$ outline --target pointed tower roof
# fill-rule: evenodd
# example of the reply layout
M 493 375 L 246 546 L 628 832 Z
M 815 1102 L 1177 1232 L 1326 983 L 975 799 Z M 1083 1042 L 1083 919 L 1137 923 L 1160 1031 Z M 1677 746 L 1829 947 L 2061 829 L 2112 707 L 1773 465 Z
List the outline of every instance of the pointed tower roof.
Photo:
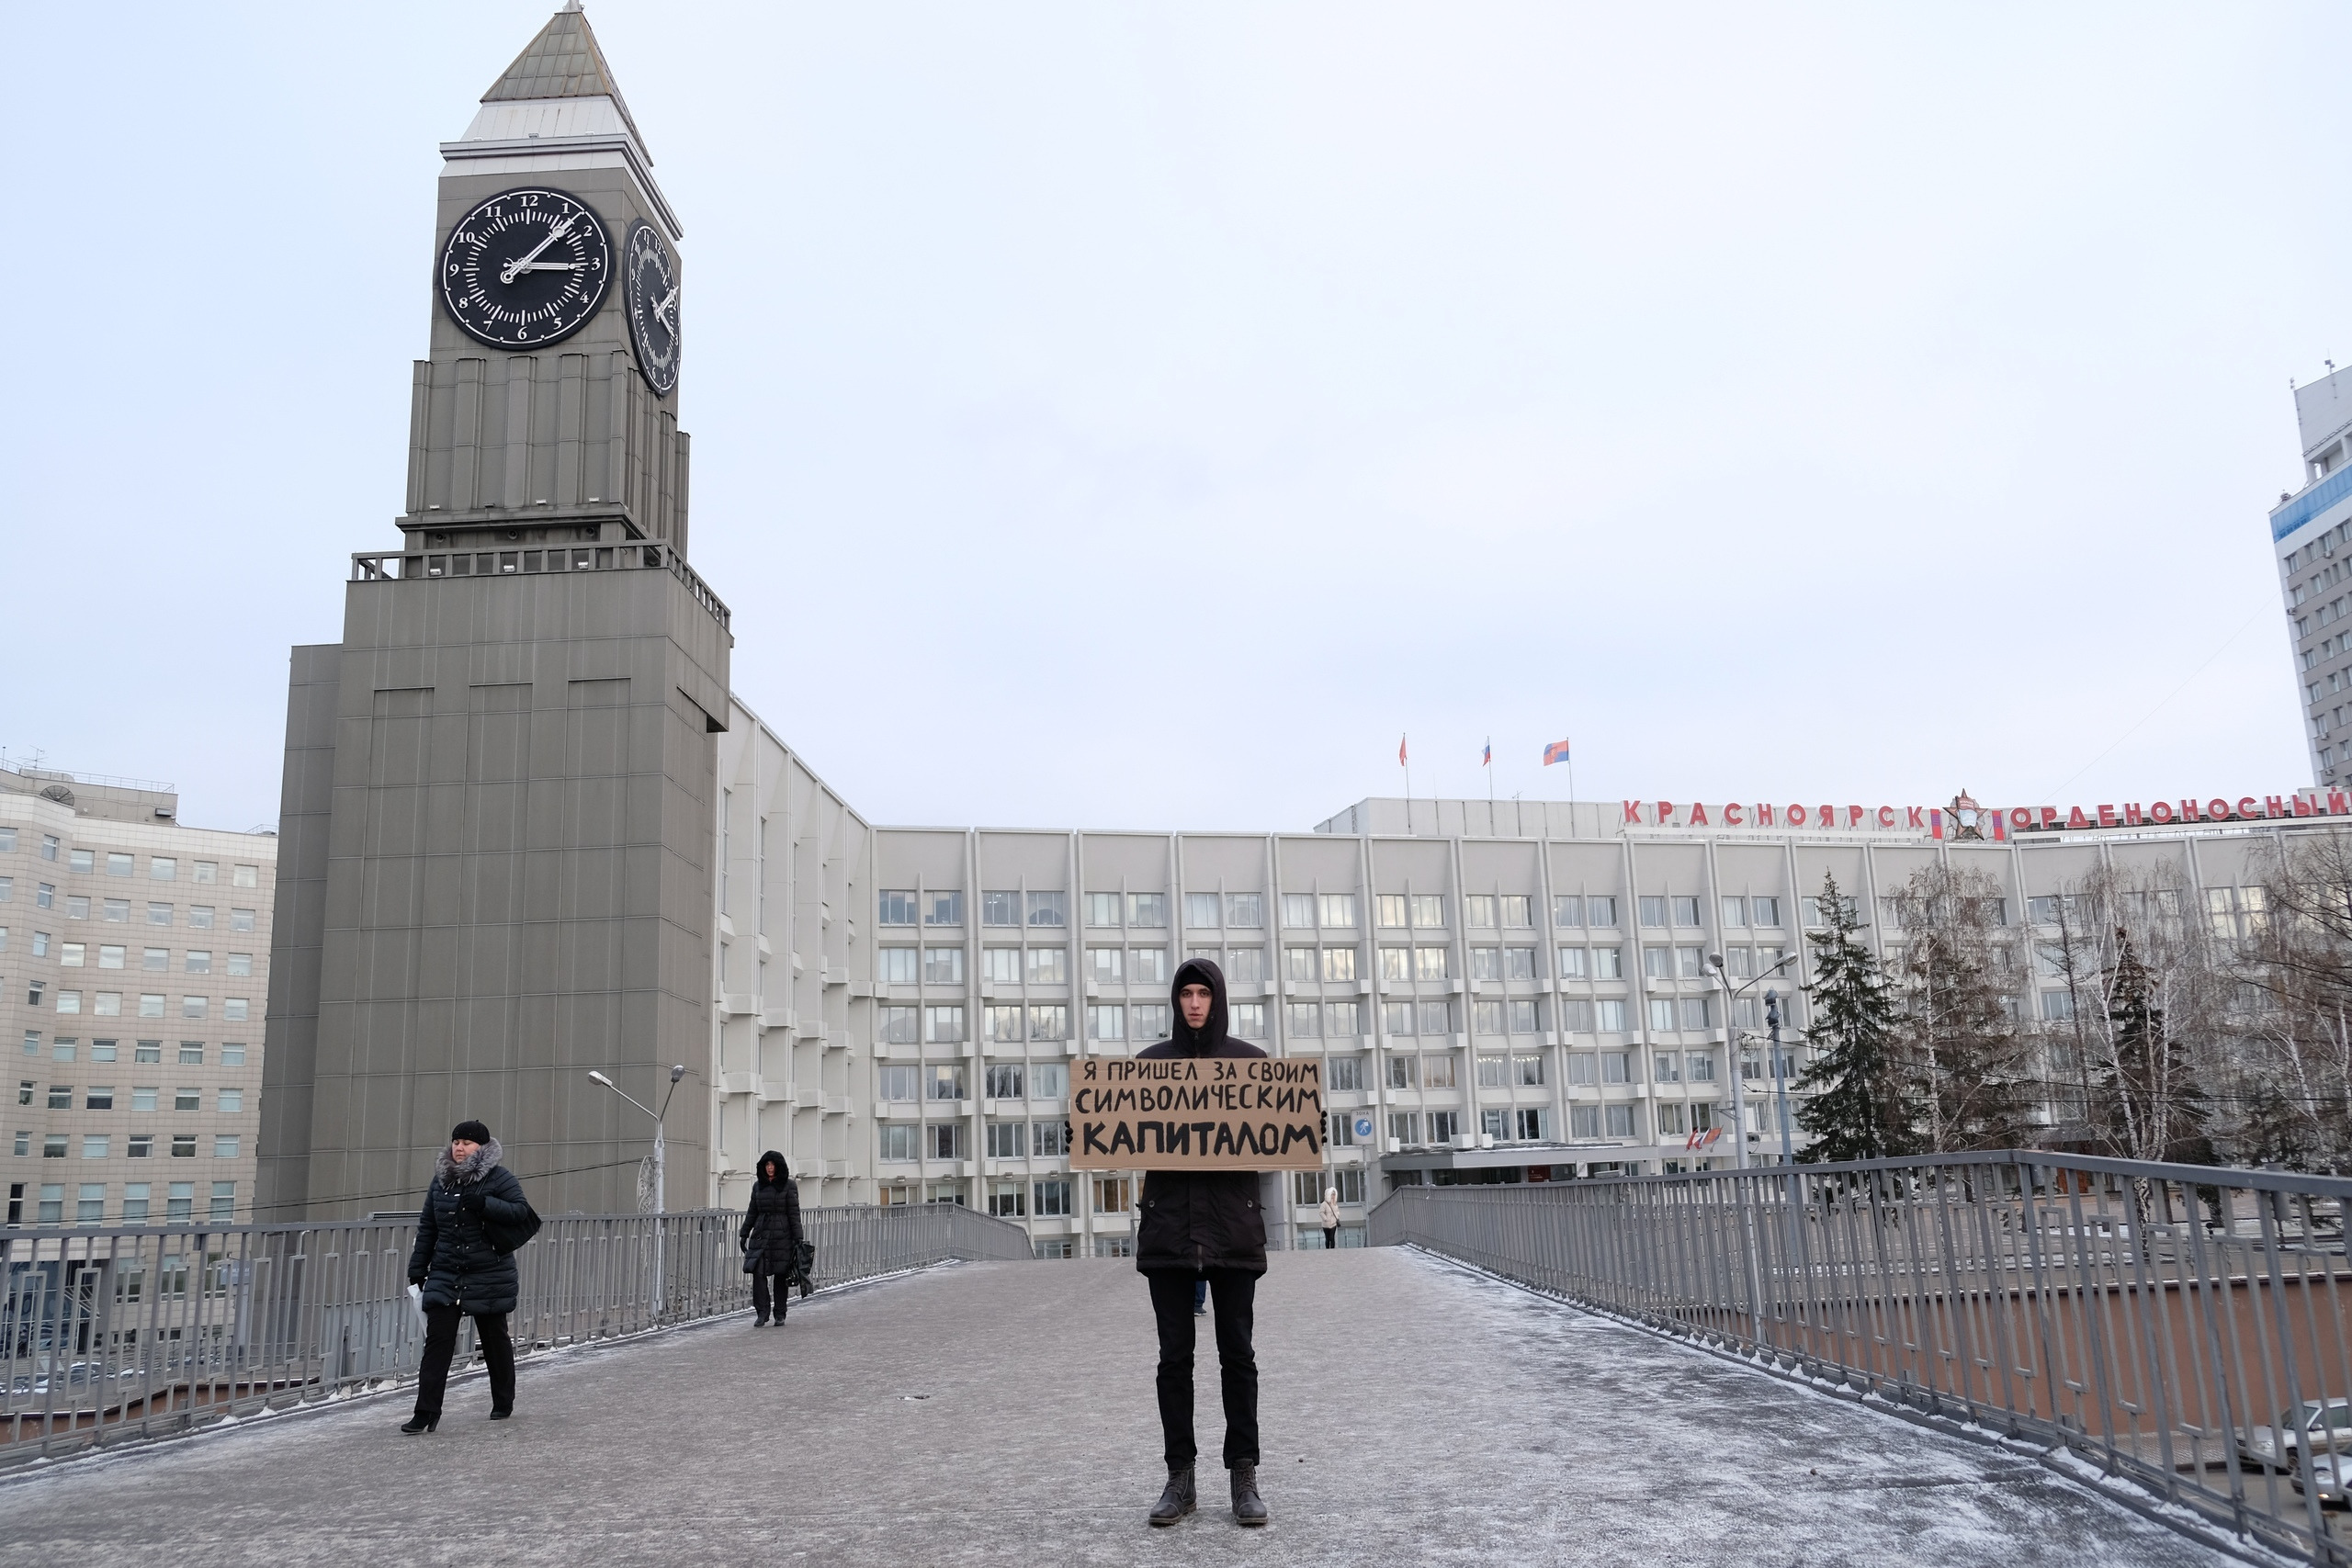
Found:
M 640 150 L 645 145 L 578 0 L 567 0 L 482 96 L 481 103 L 608 97 Z

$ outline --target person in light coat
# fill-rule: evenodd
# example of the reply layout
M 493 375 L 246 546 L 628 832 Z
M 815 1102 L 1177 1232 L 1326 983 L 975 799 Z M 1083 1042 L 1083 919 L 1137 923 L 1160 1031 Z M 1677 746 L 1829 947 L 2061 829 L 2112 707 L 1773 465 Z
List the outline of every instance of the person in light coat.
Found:
M 1340 1216 L 1338 1190 L 1334 1187 L 1326 1190 L 1319 1210 L 1319 1222 L 1324 1234 L 1326 1249 L 1336 1249 Z

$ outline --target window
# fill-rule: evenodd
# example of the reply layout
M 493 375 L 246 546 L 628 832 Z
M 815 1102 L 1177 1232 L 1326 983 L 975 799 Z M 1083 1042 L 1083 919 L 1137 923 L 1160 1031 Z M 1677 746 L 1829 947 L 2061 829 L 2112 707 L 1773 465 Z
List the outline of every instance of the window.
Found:
M 1405 1145 L 1415 1145 L 1420 1143 L 1419 1132 L 1419 1118 L 1417 1112 L 1391 1112 L 1389 1119 L 1389 1137 Z
M 1227 949 L 1226 963 L 1227 979 L 1237 984 L 1260 984 L 1264 978 L 1264 949 L 1256 947 Z
M 193 1217 L 194 1186 L 192 1182 L 172 1182 L 167 1186 L 166 1223 L 184 1224 L 190 1222 Z
M 1313 896 L 1305 894 L 1283 894 L 1282 897 L 1282 923 L 1286 928 L 1312 928 L 1315 923 L 1315 903 Z
M 1561 1011 L 1559 1026 L 1566 1032 L 1592 1032 L 1595 1028 L 1594 1002 L 1581 998 L 1566 998 L 1560 1003 Z
M 1131 978 L 1135 984 L 1166 985 L 1170 977 L 1167 949 L 1163 947 L 1132 949 L 1130 954 Z
M 114 1089 L 112 1086 L 90 1086 L 85 1092 L 84 1109 L 93 1111 L 111 1111 L 114 1107 Z
M 1195 928 L 1216 928 L 1219 926 L 1221 899 L 1217 894 L 1194 892 L 1185 895 L 1185 925 Z
M 1632 1070 L 1633 1054 L 1628 1052 L 1605 1052 L 1600 1054 L 1601 1081 L 1604 1085 L 1618 1085 L 1634 1081 Z
M 146 1183 L 131 1183 L 125 1185 L 121 1218 L 125 1224 L 143 1224 L 149 1217 L 150 1185 Z
M 1681 1028 L 1686 1031 L 1703 1031 L 1711 1026 L 1711 998 L 1706 997 L 1685 997 L 1679 999 Z
M 177 874 L 177 860 L 173 857 L 150 857 L 149 875 L 152 880 L 162 881 L 175 880 Z
M 1127 897 L 1128 924 L 1133 928 L 1161 929 L 1168 925 L 1167 896 L 1163 893 L 1130 893 Z M 1033 916 L 1032 924 L 1040 923 Z M 1060 924 L 1058 919 L 1046 923 Z
M 982 896 L 982 925 L 993 927 L 1017 927 L 1022 924 L 1021 894 L 1016 890 L 984 890 Z
M 1506 929 L 1525 929 L 1533 927 L 1532 898 L 1528 896 L 1501 896 L 1501 922 Z
M 1606 1136 L 1629 1140 L 1634 1134 L 1634 1107 L 1630 1102 L 1602 1106 Z
M 1639 924 L 1645 928 L 1657 927 L 1661 928 L 1667 925 L 1667 899 L 1662 897 L 1642 897 L 1637 901 Z
M 68 896 L 67 906 L 68 919 L 78 920 L 86 919 L 90 912 L 90 901 L 86 897 Z
M 76 942 L 65 942 L 59 945 L 59 961 L 62 967 L 85 967 L 85 944 Z M 116 967 L 120 967 L 121 949 L 118 948 L 114 950 L 117 956 Z
M 1068 1091 L 1068 1070 L 1065 1064 L 1053 1062 L 1033 1064 L 1030 1068 L 1030 1097 L 1038 1100 L 1055 1100 L 1066 1098 Z M 1040 1147 L 1039 1153 L 1050 1152 Z
M 1067 1179 L 1036 1181 L 1032 1184 L 1033 1213 L 1039 1218 L 1068 1217 L 1071 1213 L 1072 1182 Z
M 1293 1038 L 1320 1038 L 1320 1006 L 1313 1002 L 1293 1002 L 1288 1005 L 1286 1019 L 1286 1032 Z
M 1680 1057 L 1679 1054 L 1669 1053 L 1659 1053 L 1654 1056 L 1654 1081 L 1661 1084 L 1677 1083 L 1680 1081 Z
M 1068 951 L 1058 947 L 1033 947 L 1025 950 L 1026 980 L 1032 985 L 1066 984 L 1068 980 Z
M 232 1114 L 242 1112 L 243 1092 L 242 1089 L 222 1088 L 217 1091 L 217 1109 L 220 1113 Z
M 1519 1107 L 1513 1112 L 1514 1126 L 1513 1134 L 1517 1140 L 1527 1142 L 1543 1141 L 1545 1137 L 1544 1108 L 1535 1107 Z
M 141 1040 L 136 1043 L 134 1049 L 134 1062 L 153 1064 L 160 1063 L 162 1059 L 162 1042 L 153 1040 Z
M 1283 950 L 1286 978 L 1297 982 L 1310 982 L 1316 979 L 1317 969 L 1317 949 L 1309 947 L 1290 947 Z
M 134 871 L 134 856 L 125 852 L 108 852 L 106 861 L 106 874 L 111 877 L 130 877 Z
M 1676 974 L 1683 979 L 1704 979 L 1707 975 L 1704 951 L 1695 945 L 1676 948 Z
M 2044 990 L 2041 995 L 2041 1015 L 2045 1021 L 2056 1022 L 2071 1021 L 2075 1016 L 2075 999 L 2071 991 L 2060 989 Z
M 1661 1102 L 1656 1106 L 1657 1128 L 1660 1137 L 1682 1136 L 1686 1132 L 1685 1111 L 1681 1103 Z
M 1090 892 L 1085 895 L 1085 923 L 1090 926 L 1103 927 L 1117 927 L 1120 923 L 1121 896 L 1114 892 Z
M 885 1163 L 913 1162 L 917 1156 L 916 1147 L 917 1127 L 910 1123 L 884 1123 L 879 1126 L 879 1159 Z
M 174 906 L 168 903 L 150 902 L 146 907 L 148 922 L 151 926 L 168 927 L 173 923 Z M 189 912 L 189 925 L 209 930 L 213 924 L 213 908 L 208 906 L 192 906 Z M 121 904 L 125 909 L 127 918 L 128 900 L 108 900 L 108 905 Z
M 73 1086 L 52 1084 L 48 1087 L 46 1108 L 50 1110 L 70 1110 L 72 1106 Z
M 149 972 L 167 972 L 169 965 L 169 950 L 165 948 L 145 948 L 142 956 L 142 969 Z M 112 966 L 120 967 L 119 957 L 122 950 L 117 948 L 118 962 Z M 209 970 L 209 956 L 207 953 L 203 957 Z
M 1647 1004 L 1647 1028 L 1653 1032 L 1668 1032 L 1676 1029 L 1675 1000 L 1670 998 L 1652 998 Z
M 1227 925 L 1231 928 L 1260 929 L 1263 926 L 1263 894 L 1251 892 L 1248 893 L 1230 893 L 1226 896 Z
M 988 1213 L 1000 1218 L 1015 1219 L 1024 1217 L 1026 1188 L 1021 1183 L 997 1183 L 990 1188 Z M 991 1129 L 991 1142 L 995 1129 Z
M 927 892 L 923 901 L 923 925 L 934 927 L 961 927 L 965 922 L 962 889 Z
M 1351 947 L 1328 947 L 1321 950 L 1321 974 L 1324 980 L 1329 982 L 1352 982 L 1356 977 L 1357 949 Z
M 226 973 L 232 977 L 249 977 L 253 972 L 253 955 L 248 953 L 232 953 L 226 954 Z
M 1096 1176 L 1091 1182 L 1094 1208 L 1097 1213 L 1118 1213 L 1128 1212 L 1132 1206 L 1132 1183 L 1128 1178 Z
M 1451 1144 L 1459 1134 L 1460 1112 L 1453 1111 L 1432 1111 L 1427 1113 L 1430 1143 L 1433 1145 Z
M 1714 1055 L 1711 1052 L 1692 1052 L 1686 1055 L 1686 1067 L 1689 1079 L 1693 1082 L 1713 1082 L 1716 1077 Z
M 239 1156 L 240 1137 L 232 1134 L 220 1134 L 214 1137 L 213 1158 L 235 1159 Z
M 1327 1065 L 1327 1090 L 1334 1092 L 1357 1092 L 1363 1089 L 1362 1058 L 1354 1056 L 1332 1057 Z
M 1332 1147 L 1350 1147 L 1355 1145 L 1354 1124 L 1354 1111 L 1335 1111 L 1328 1113 L 1326 1134 L 1327 1143 Z
M 1031 1122 L 1031 1138 L 1034 1153 L 1038 1157 L 1062 1157 L 1069 1154 L 1069 1123 L 1062 1120 L 1041 1120 Z
M 1491 895 L 1464 895 L 1464 901 L 1465 925 L 1471 929 L 1493 929 L 1497 924 L 1497 899 Z
M 927 1068 L 928 1099 L 936 1101 L 959 1101 L 967 1098 L 967 1077 L 965 1065 L 957 1064 L 933 1064 Z
M 886 1044 L 912 1044 L 918 1043 L 917 1010 L 910 1006 L 878 1008 L 876 1019 L 877 1042 Z
M 1672 975 L 1672 950 L 1656 946 L 1646 946 L 1642 950 L 1644 973 L 1647 978 L 1670 978 Z
M 988 1123 L 986 1128 L 988 1157 L 997 1159 L 1021 1158 L 1026 1156 L 1026 1123 L 1022 1122 L 999 1122 Z
M 175 1111 L 195 1111 L 200 1109 L 200 1089 L 194 1087 L 179 1087 L 175 1089 Z
M 1425 1055 L 1421 1059 L 1421 1087 L 1425 1089 L 1452 1089 L 1457 1087 L 1454 1056 L 1450 1053 Z
M 1089 1006 L 1086 1010 L 1087 1038 L 1097 1041 L 1116 1043 L 1126 1039 L 1125 1008 L 1119 1005 Z
M 1593 969 L 1593 976 L 1598 979 L 1618 979 L 1623 976 L 1621 949 L 1613 947 L 1590 949 Z
M 917 1099 L 917 1069 L 911 1065 L 885 1065 L 878 1070 L 879 1098 L 886 1101 L 910 1101 Z
M 1504 1055 L 1481 1054 L 1476 1059 L 1476 1075 L 1478 1088 L 1508 1088 L 1509 1059 Z
M 1555 951 L 1558 976 L 1565 979 L 1585 979 L 1588 973 L 1586 952 L 1583 948 L 1561 947 Z
M 1424 999 L 1417 1004 L 1418 1031 L 1422 1036 L 1449 1035 L 1455 1032 L 1453 1006 L 1451 998 Z
M 1401 928 L 1408 925 L 1408 899 L 1402 895 L 1379 895 L 1376 899 L 1376 924 L 1382 927 Z
M 1049 1004 L 1033 1004 L 1029 1010 L 1029 1036 L 1032 1041 L 1045 1043 L 1060 1042 L 1069 1037 L 1068 1004 L 1053 1003 Z
M 1122 981 L 1124 973 L 1124 950 L 1117 947 L 1093 947 L 1087 950 L 1087 977 L 1093 981 L 1107 984 L 1117 984 Z
M 1502 977 L 1500 950 L 1495 947 L 1475 946 L 1469 949 L 1469 977 L 1475 981 L 1497 981 Z
M 193 1134 L 173 1134 L 169 1154 L 172 1158 L 194 1158 L 196 1155 L 197 1135 Z
M 1335 1039 L 1351 1039 L 1362 1034 L 1360 1004 L 1351 1001 L 1326 1003 L 1325 1008 L 1325 1037 Z
M 1412 1088 L 1412 1057 L 1405 1055 L 1395 1055 L 1388 1059 L 1387 1084 L 1389 1088 L 1401 1089 Z
M 1758 927 L 1778 927 L 1782 924 L 1780 910 L 1781 900 L 1775 897 L 1758 897 L 1749 900 L 1752 923 Z
M 931 1043 L 956 1043 L 965 1039 L 964 1007 L 959 1006 L 931 1006 L 924 1009 L 925 1040 Z
M 258 886 L 258 865 L 239 863 L 233 866 L 232 882 L 233 886 L 250 888 Z M 197 862 L 198 881 L 208 882 L 213 879 L 208 871 L 212 863 Z
M 1422 946 L 1415 949 L 1415 978 L 1423 981 L 1441 981 L 1450 977 L 1449 948 L 1435 946 Z
M 1700 911 L 1701 900 L 1695 897 L 1675 897 L 1671 901 L 1674 924 L 1679 927 L 1697 928 L 1702 924 Z
M 62 990 L 58 993 L 54 1010 L 61 1014 L 77 1014 L 81 1012 L 82 993 L 77 990 Z M 35 1006 L 40 1002 L 42 982 L 35 981 L 31 989 L 29 999 Z
M 224 1042 L 220 1047 L 220 1061 L 223 1066 L 243 1066 L 245 1063 L 245 1045 L 241 1043 L 230 1043 Z
M 1318 896 L 1318 910 L 1321 925 L 1328 928 L 1350 928 L 1357 925 L 1357 898 L 1353 894 L 1327 894 Z
M 961 986 L 964 982 L 964 948 L 952 946 L 934 946 L 923 948 L 923 979 L 926 984 Z
M 132 1089 L 131 1111 L 154 1112 L 159 1107 L 160 1087 L 137 1086 Z
M 918 950 L 911 947 L 884 947 L 877 951 L 878 979 L 884 984 L 898 985 L 916 984 L 918 973 Z
M 128 1140 L 127 1157 L 137 1158 L 153 1157 L 153 1135 L 150 1134 L 131 1134 Z
M 1058 928 L 1068 925 L 1067 895 L 1060 891 L 1030 892 L 1027 896 L 1027 924 L 1031 927 Z
M 1020 981 L 1021 949 L 1010 947 L 989 947 L 981 949 L 983 982 L 1001 984 L 1016 984 Z
M 1507 1005 L 1510 1032 L 1513 1034 L 1529 1034 L 1540 1032 L 1540 1001 L 1536 998 L 1511 999 Z
M 1381 978 L 1391 980 L 1408 980 L 1411 976 L 1411 949 L 1404 947 L 1383 947 L 1379 951 Z
M 1505 1033 L 1504 1009 L 1501 1002 L 1482 1000 L 1472 1003 L 1472 1029 L 1475 1033 L 1491 1035 Z
M 63 1188 L 62 1184 L 42 1184 L 40 1188 L 37 1222 L 43 1224 L 62 1224 Z
M 1023 1039 L 1022 1021 L 1023 1009 L 1016 1004 L 994 1004 L 982 1008 L 984 1038 L 992 1042 L 1017 1043 Z
M 1394 1036 L 1409 1036 L 1414 1033 L 1414 1004 L 1408 1000 L 1382 1003 L 1383 1029 L 1386 1034 Z

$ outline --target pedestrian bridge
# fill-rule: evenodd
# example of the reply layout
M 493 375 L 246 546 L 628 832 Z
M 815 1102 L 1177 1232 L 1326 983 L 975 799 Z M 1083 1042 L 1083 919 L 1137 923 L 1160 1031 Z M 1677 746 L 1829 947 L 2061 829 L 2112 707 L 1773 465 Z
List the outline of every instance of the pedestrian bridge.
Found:
M 820 1286 L 781 1328 L 752 1329 L 729 1214 L 558 1218 L 525 1251 L 517 1419 L 490 1424 L 484 1387 L 458 1381 L 437 1434 L 401 1437 L 420 1325 L 403 1293 L 406 1224 L 7 1233 L 0 1319 L 0 1562 L 162 1548 L 177 1563 L 366 1560 L 492 1564 L 805 1560 L 812 1563 L 958 1561 L 1659 1563 L 2217 1564 L 2258 1547 L 2336 1568 L 2352 1563 L 2343 1510 L 2321 1507 L 2321 1461 L 2335 1465 L 2352 1313 L 2342 1180 L 2007 1154 L 1513 1189 L 1400 1189 L 1373 1213 L 1371 1249 L 1275 1254 L 1257 1298 L 1268 1530 L 1234 1528 L 1206 1472 L 1201 1514 L 1167 1531 L 1143 1523 L 1161 1480 L 1146 1284 L 1124 1260 L 1031 1261 L 1019 1228 L 956 1208 L 812 1210 Z M 1219 1441 L 1213 1356 L 1201 1359 L 1201 1449 Z M 2308 1437 L 2274 1441 L 2293 1409 L 2312 1413 Z
M 492 1425 L 483 1384 L 458 1382 L 436 1434 L 402 1438 L 405 1391 L 213 1427 L 190 1438 L 53 1464 L 0 1483 L 0 1563 L 107 1561 L 547 1564 L 1035 1562 L 1507 1563 L 1925 1563 L 2139 1568 L 2218 1564 L 2231 1560 L 2014 1450 L 1922 1428 L 1406 1248 L 1275 1255 L 1258 1298 L 1268 1530 L 1237 1529 L 1205 1471 L 1202 1513 L 1166 1531 L 1143 1524 L 1161 1478 L 1151 1382 L 1154 1342 L 1143 1280 L 1122 1261 L 952 1263 L 820 1293 L 796 1305 L 783 1329 L 751 1329 L 748 1313 L 526 1360 L 514 1421 Z M 1214 1371 L 1203 1369 L 1203 1448 L 1216 1442 Z

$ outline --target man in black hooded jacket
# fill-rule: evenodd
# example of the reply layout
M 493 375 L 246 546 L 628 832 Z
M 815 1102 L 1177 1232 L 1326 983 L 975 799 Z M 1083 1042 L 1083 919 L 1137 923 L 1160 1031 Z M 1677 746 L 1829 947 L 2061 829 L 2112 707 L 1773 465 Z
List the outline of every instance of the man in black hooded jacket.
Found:
M 1169 1474 L 1166 1488 L 1148 1517 L 1153 1526 L 1170 1526 L 1196 1507 L 1193 1371 L 1195 1325 L 1193 1303 L 1195 1282 L 1205 1279 L 1211 1293 L 1227 1427 L 1222 1458 L 1230 1474 L 1234 1517 L 1242 1526 L 1263 1526 L 1269 1517 L 1255 1479 L 1260 1458 L 1257 1410 L 1258 1377 L 1252 1345 L 1254 1289 L 1266 1269 L 1266 1235 L 1257 1172 L 1149 1171 L 1142 1189 L 1136 1258 L 1148 1280 L 1160 1343 L 1156 1383 Z M 1188 959 L 1173 976 L 1173 1036 L 1137 1054 L 1143 1058 L 1265 1057 L 1263 1049 L 1227 1035 L 1226 981 L 1214 961 Z

